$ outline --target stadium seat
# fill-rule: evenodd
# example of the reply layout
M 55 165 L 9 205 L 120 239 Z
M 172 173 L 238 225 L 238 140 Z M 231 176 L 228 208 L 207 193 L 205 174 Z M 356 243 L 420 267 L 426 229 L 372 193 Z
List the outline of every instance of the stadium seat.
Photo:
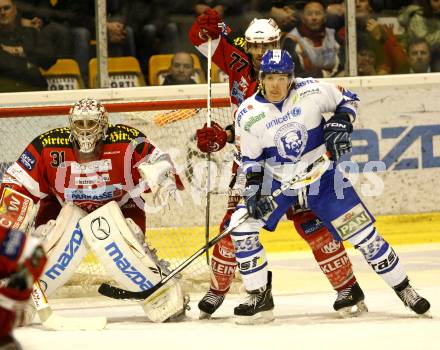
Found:
M 229 79 L 228 75 L 221 70 L 216 64 L 212 63 L 212 67 L 211 78 L 213 83 L 224 83 L 229 81 Z
M 108 57 L 108 69 L 110 81 L 110 86 L 113 88 L 134 87 L 145 86 L 145 81 L 138 61 L 135 57 L 129 56 L 124 57 Z M 97 75 L 97 58 L 92 58 L 89 62 L 89 88 L 97 88 L 97 83 L 96 79 Z
M 161 85 L 164 80 L 167 73 L 171 65 L 172 58 L 175 54 L 162 54 L 151 56 L 149 60 L 149 85 Z M 191 77 L 198 83 L 206 83 L 205 73 L 203 72 L 199 58 L 195 54 L 191 54 L 194 60 L 194 75 Z
M 79 65 L 75 60 L 71 59 L 58 59 L 54 65 L 47 70 L 40 69 L 42 74 L 46 79 L 48 84 L 48 90 L 67 90 L 80 89 L 84 88 L 84 84 L 80 72 Z

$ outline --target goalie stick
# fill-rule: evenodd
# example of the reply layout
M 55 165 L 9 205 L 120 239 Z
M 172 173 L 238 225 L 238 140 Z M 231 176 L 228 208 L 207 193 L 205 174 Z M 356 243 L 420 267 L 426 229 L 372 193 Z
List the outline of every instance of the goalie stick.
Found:
M 54 313 L 47 300 L 46 296 L 41 287 L 38 281 L 35 282 L 31 296 L 42 324 L 46 328 L 52 330 L 100 330 L 106 327 L 107 321 L 106 317 L 63 317 Z
M 142 291 L 129 291 L 104 283 L 99 287 L 98 292 L 101 294 L 110 298 L 117 299 L 144 300 L 151 296 L 175 276 L 183 270 L 195 260 L 202 255 L 205 251 L 213 246 L 237 227 L 250 217 L 250 216 L 246 213 L 235 222 L 211 240 L 204 246 L 183 262 L 173 270 L 165 277 L 150 289 Z M 298 188 L 307 186 L 318 179 L 327 169 L 329 164 L 329 154 L 325 153 L 308 166 L 303 173 L 298 174 L 288 181 L 282 184 L 281 187 L 273 192 L 270 197 L 273 199 L 279 196 L 280 194 L 294 186 Z

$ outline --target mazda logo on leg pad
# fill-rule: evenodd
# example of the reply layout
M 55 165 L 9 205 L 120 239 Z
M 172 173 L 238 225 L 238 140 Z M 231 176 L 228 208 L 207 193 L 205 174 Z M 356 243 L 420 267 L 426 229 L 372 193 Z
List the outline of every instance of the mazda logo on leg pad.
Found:
M 110 227 L 108 221 L 103 217 L 97 217 L 91 221 L 90 227 L 93 234 L 96 238 L 100 240 L 104 240 L 109 236 L 110 232 Z

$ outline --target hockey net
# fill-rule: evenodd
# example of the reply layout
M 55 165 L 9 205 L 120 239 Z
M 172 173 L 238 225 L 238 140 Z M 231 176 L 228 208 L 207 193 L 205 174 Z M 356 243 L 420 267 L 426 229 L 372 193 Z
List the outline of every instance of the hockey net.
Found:
M 173 99 L 137 100 L 130 101 L 128 96 L 123 99 L 100 98 L 109 112 L 111 124 L 122 123 L 136 128 L 143 132 L 152 143 L 171 155 L 185 188 L 181 193 L 182 205 L 173 204 L 167 209 L 147 215 L 146 241 L 157 250 L 159 258 L 169 261 L 173 269 L 205 244 L 207 157 L 196 148 L 195 135 L 196 129 L 202 127 L 206 121 L 207 103 L 206 99 L 189 97 L 181 98 L 177 97 Z M 72 102 L 62 104 L 24 106 L 16 105 L 0 108 L 0 128 L 2 135 L 0 139 L 0 175 L 4 172 L 10 164 L 16 160 L 29 142 L 41 133 L 54 128 L 68 126 L 67 114 Z M 210 223 L 210 239 L 218 233 L 218 227 L 226 209 L 228 188 L 234 149 L 228 143 L 223 150 L 212 155 L 210 169 L 211 176 Z M 58 296 L 78 296 L 94 294 L 101 282 L 111 282 L 111 278 L 93 254 L 89 253 L 66 288 L 59 290 Z M 182 279 L 185 291 L 206 291 L 209 285 L 209 268 L 205 256 L 201 256 L 183 271 Z M 211 119 L 223 126 L 230 124 L 232 119 L 228 98 L 214 98 L 211 104 Z

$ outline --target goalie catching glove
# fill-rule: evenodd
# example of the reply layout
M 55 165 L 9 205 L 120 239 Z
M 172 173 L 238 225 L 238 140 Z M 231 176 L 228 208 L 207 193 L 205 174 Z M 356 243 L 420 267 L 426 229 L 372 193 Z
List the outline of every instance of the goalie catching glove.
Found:
M 345 113 L 338 113 L 334 115 L 325 123 L 323 128 L 324 132 L 324 137 L 326 148 L 331 154 L 332 160 L 336 161 L 342 156 L 346 153 L 350 152 L 352 147 L 351 138 L 351 134 L 353 130 L 351 119 L 349 114 Z
M 139 172 L 142 177 L 147 183 L 151 190 L 153 197 L 154 206 L 163 207 L 167 204 L 170 197 L 176 201 L 180 201 L 174 176 L 172 178 L 173 170 L 173 166 L 168 160 L 162 159 L 152 163 L 143 162 L 138 167 Z

